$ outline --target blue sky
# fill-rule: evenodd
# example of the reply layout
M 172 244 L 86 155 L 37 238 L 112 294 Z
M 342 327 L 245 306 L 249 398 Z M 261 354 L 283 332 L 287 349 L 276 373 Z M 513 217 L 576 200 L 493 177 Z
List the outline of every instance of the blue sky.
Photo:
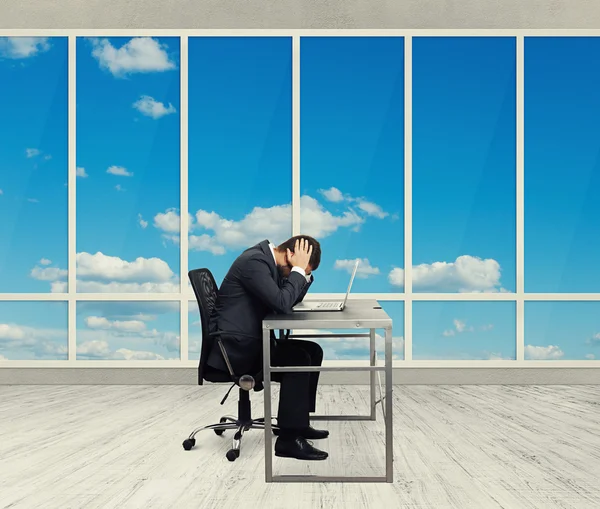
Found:
M 79 292 L 179 292 L 180 136 L 180 78 L 179 39 L 167 38 L 77 39 L 77 219 L 78 288 Z M 512 38 L 413 38 L 413 287 L 415 291 L 515 291 L 515 42 Z M 324 248 L 322 266 L 315 274 L 314 292 L 345 292 L 351 259 L 364 259 L 354 292 L 398 292 L 403 290 L 404 152 L 404 51 L 402 38 L 343 38 L 301 39 L 301 190 L 302 230 L 317 235 Z M 226 38 L 189 39 L 189 154 L 190 268 L 210 266 L 219 283 L 238 252 L 266 237 L 277 243 L 291 235 L 292 137 L 292 38 Z M 594 257 L 599 237 L 597 194 L 600 190 L 598 111 L 600 67 L 593 58 L 600 48 L 600 40 L 587 38 L 525 38 L 525 290 L 536 292 L 596 292 L 600 285 Z M 0 38 L 1 108 L 7 120 L 0 129 L 0 292 L 62 292 L 67 290 L 68 47 L 66 38 Z M 414 359 L 514 358 L 514 303 L 414 303 Z M 179 313 L 172 303 L 139 303 L 90 306 L 78 303 L 79 358 L 132 359 L 178 357 Z M 599 355 L 587 341 L 600 331 L 593 305 L 527 303 L 526 354 L 535 359 L 582 359 Z M 66 358 L 66 303 L 4 303 L 0 303 L 0 355 L 8 358 Z M 366 356 L 364 346 L 335 342 L 326 344 L 326 359 Z M 401 359 L 404 330 L 402 303 L 384 303 L 395 323 L 395 355 Z M 198 356 L 197 308 L 190 307 L 190 359 Z
M 514 302 L 487 302 L 465 301 L 461 302 L 435 301 L 413 302 L 413 360 L 495 360 L 516 358 L 516 306 Z
M 189 268 L 210 267 L 219 285 L 237 255 L 244 249 L 266 238 L 277 244 L 291 237 L 292 161 L 292 73 L 291 38 L 238 37 L 234 38 L 189 38 L 189 207 L 192 221 L 189 239 Z
M 546 360 L 600 360 L 600 302 L 580 301 L 558 302 L 538 302 L 525 302 L 525 359 Z
M 126 38 L 94 39 L 78 38 L 77 43 L 77 164 L 81 176 L 77 178 L 77 226 L 78 290 L 95 292 L 178 291 L 179 269 L 180 137 L 180 101 L 179 38 Z
M 596 57 L 600 49 L 600 38 L 525 38 L 525 291 L 530 292 L 564 292 L 583 293 L 600 291 L 600 273 L 597 254 L 600 243 L 600 158 L 600 127 L 598 120 L 600 113 L 600 63 Z
M 178 302 L 91 302 L 77 303 L 77 359 L 86 360 L 180 360 L 180 315 Z
M 67 183 L 68 167 L 68 55 L 67 37 L 47 39 L 20 38 L 13 40 L 0 38 L 0 81 L 2 85 L 0 108 L 4 121 L 0 126 L 0 239 L 0 292 L 48 292 L 51 287 L 48 281 L 29 276 L 35 266 L 46 269 L 47 277 L 66 276 L 67 260 L 68 207 Z
M 413 291 L 516 291 L 516 197 L 516 51 L 514 38 L 447 37 L 413 38 L 413 266 Z
M 402 38 L 373 37 L 335 38 L 306 37 L 301 39 L 300 106 L 301 129 L 300 133 L 301 203 L 301 230 L 322 240 L 323 257 L 321 266 L 315 274 L 315 292 L 345 292 L 353 260 L 359 257 L 362 261 L 353 291 L 360 292 L 401 292 L 404 284 L 391 285 L 388 274 L 395 268 L 403 268 L 404 260 L 404 46 Z

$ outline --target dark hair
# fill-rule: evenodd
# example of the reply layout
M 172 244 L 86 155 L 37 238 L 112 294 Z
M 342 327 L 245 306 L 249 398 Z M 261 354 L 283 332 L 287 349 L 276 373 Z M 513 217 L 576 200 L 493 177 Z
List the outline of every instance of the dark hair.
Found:
M 299 235 L 291 238 L 279 245 L 277 249 L 280 251 L 285 252 L 289 249 L 294 252 L 295 245 L 296 241 L 304 239 L 308 241 L 310 247 L 312 245 L 312 251 L 310 259 L 309 264 L 312 270 L 316 270 L 319 266 L 321 258 L 321 249 L 320 244 L 317 240 L 312 237 L 305 235 Z

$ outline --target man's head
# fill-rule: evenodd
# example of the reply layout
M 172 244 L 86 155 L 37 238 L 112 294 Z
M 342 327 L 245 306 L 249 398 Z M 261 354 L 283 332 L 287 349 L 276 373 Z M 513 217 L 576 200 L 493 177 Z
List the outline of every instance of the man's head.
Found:
M 296 242 L 303 239 L 307 241 L 312 250 L 307 273 L 317 270 L 320 264 L 321 256 L 321 248 L 319 242 L 312 237 L 305 235 L 299 235 L 291 238 L 281 244 L 276 248 L 278 261 L 278 268 L 283 277 L 288 277 L 292 267 L 287 258 L 287 249 L 294 253 Z

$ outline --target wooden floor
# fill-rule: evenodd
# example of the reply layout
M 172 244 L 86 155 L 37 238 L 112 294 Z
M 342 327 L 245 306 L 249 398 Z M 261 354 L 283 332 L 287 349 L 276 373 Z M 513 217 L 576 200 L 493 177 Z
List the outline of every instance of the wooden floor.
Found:
M 600 508 L 600 386 L 395 386 L 394 391 L 394 484 L 264 484 L 264 436 L 262 431 L 249 431 L 243 439 L 241 457 L 231 464 L 224 455 L 231 446 L 231 431 L 218 438 L 211 430 L 199 433 L 195 449 L 185 452 L 180 444 L 196 425 L 217 422 L 221 415 L 236 413 L 235 391 L 223 407 L 218 404 L 226 389 L 222 386 L 0 386 L 0 508 L 192 508 L 196 509 L 261 508 L 464 508 L 494 509 Z M 275 474 L 312 472 L 333 475 L 384 475 L 383 422 L 379 413 L 377 422 L 318 422 L 330 430 L 332 438 L 314 443 L 331 453 L 328 461 L 311 463 L 274 457 Z M 368 388 L 360 386 L 324 386 L 320 388 L 319 413 L 362 413 L 368 407 Z M 253 412 L 262 415 L 263 393 L 253 393 Z

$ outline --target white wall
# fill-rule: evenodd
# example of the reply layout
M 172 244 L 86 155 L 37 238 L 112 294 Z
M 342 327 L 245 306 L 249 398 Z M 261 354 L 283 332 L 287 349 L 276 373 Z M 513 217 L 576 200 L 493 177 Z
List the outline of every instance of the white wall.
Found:
M 495 28 L 518 29 L 600 29 L 600 2 L 593 0 L 327 0 L 168 0 L 0 0 L 0 29 L 58 29 L 62 28 L 113 29 L 163 28 L 168 29 L 254 29 L 258 28 L 285 29 L 303 28 L 376 29 L 491 29 Z M 431 368 L 419 369 L 395 369 L 395 383 L 512 383 L 560 384 L 565 383 L 600 383 L 600 370 L 593 368 Z M 135 383 L 195 384 L 197 370 L 188 368 L 137 368 L 133 369 L 75 368 L 5 368 L 0 370 L 0 384 L 32 383 L 36 384 Z M 332 381 L 345 383 L 366 382 L 367 378 L 342 375 L 334 380 L 334 375 L 326 373 L 321 380 L 326 383 Z

